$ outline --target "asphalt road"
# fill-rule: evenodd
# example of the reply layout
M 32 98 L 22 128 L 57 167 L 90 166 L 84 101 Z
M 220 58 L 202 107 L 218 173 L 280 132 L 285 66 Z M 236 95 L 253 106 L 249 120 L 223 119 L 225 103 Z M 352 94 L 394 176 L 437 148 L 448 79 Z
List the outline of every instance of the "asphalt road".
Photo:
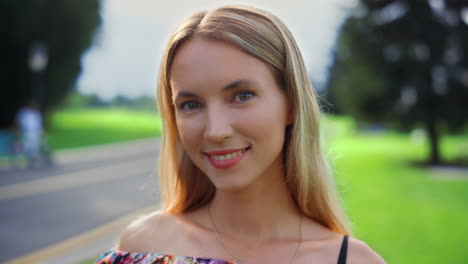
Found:
M 55 167 L 48 169 L 0 171 L 0 262 L 11 260 L 80 234 L 138 210 L 158 203 L 158 192 L 156 166 L 158 143 L 158 139 L 149 139 L 127 143 L 55 153 Z

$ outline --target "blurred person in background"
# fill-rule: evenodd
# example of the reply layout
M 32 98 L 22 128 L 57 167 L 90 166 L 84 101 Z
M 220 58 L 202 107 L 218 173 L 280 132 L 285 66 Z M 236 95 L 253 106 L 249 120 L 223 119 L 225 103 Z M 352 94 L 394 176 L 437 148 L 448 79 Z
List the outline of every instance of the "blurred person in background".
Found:
M 332 177 L 320 145 L 319 127 L 320 113 L 316 95 L 310 83 L 298 46 L 288 29 L 278 18 L 263 10 L 242 6 L 225 6 L 209 11 L 196 13 L 186 20 L 171 36 L 162 61 L 159 78 L 158 99 L 164 130 L 160 156 L 159 172 L 164 210 L 152 213 L 132 223 L 124 231 L 116 248 L 110 250 L 98 259 L 96 263 L 266 263 L 377 264 L 386 262 L 363 242 L 349 236 L 350 231 L 338 200 Z
M 19 137 L 22 151 L 26 157 L 28 166 L 29 168 L 38 167 L 42 161 L 46 165 L 50 165 L 50 156 L 44 141 L 43 140 L 43 122 L 38 102 L 34 100 L 29 100 L 24 107 L 19 110 L 16 120 L 20 135 Z

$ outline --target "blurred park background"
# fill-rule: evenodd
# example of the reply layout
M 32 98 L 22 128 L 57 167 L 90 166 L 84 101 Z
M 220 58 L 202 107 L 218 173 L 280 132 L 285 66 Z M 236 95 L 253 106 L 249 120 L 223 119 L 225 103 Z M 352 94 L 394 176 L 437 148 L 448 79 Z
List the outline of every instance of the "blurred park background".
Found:
M 27 198 L 9 193 L 15 185 L 59 176 L 69 172 L 62 162 L 63 153 L 78 153 L 87 147 L 156 137 L 162 134 L 160 119 L 154 98 L 159 60 L 169 34 L 181 20 L 195 11 L 228 3 L 250 4 L 271 11 L 285 21 L 297 39 L 325 113 L 322 128 L 327 153 L 335 172 L 339 189 L 352 224 L 353 235 L 366 242 L 390 263 L 405 264 L 466 263 L 468 258 L 467 238 L 468 234 L 468 0 L 395 0 L 271 1 L 199 1 L 49 0 L 22 1 L 6 0 L 0 3 L 3 59 L 0 70 L 2 88 L 0 120 L 0 191 L 0 203 L 3 208 L 29 204 L 27 199 L 38 201 L 45 192 L 29 191 Z M 18 113 L 33 99 L 41 114 L 44 131 L 43 146 L 51 161 L 29 166 L 22 149 Z M 0 229 L 7 229 L 23 215 L 1 211 Z M 47 246 L 39 243 L 0 261 L 12 259 Z M 53 233 L 58 221 L 53 224 L 40 226 L 44 234 Z M 14 235 L 1 237 L 1 246 L 11 244 Z M 92 228 L 119 215 L 112 215 L 88 226 Z M 151 197 L 136 205 L 155 203 L 157 198 Z M 81 167 L 75 167 L 73 177 L 86 177 L 80 174 Z M 147 183 L 148 188 L 158 188 L 152 178 Z M 69 224 L 84 221 L 68 217 Z M 66 236 L 52 239 L 51 244 L 63 240 Z M 129 162 L 128 158 L 119 158 L 119 163 Z M 135 186 L 129 193 L 142 191 Z M 98 197 L 88 202 L 99 204 Z M 104 192 L 108 187 L 95 186 Z M 18 245 L 27 243 L 16 238 Z M 127 208 L 127 213 L 140 208 Z

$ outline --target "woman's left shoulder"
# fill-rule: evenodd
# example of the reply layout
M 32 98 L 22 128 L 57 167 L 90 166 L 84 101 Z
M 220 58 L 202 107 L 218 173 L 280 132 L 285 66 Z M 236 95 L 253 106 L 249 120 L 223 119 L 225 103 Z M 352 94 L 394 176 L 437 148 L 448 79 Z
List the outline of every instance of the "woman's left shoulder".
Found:
M 353 237 L 349 237 L 348 241 L 347 260 L 347 264 L 386 264 L 383 258 L 373 250 L 364 242 Z

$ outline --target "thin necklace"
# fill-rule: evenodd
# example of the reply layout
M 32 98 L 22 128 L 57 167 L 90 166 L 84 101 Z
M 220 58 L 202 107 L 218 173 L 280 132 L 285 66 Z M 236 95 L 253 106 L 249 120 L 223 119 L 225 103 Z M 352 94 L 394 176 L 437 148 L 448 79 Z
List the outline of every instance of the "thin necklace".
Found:
M 243 260 L 234 255 L 224 244 L 224 243 L 217 229 L 217 227 L 213 219 L 211 212 L 211 207 L 209 204 L 208 209 L 208 214 L 211 222 L 213 226 L 218 240 L 223 249 L 232 257 L 241 263 L 245 263 L 247 262 Z M 299 252 L 302 245 L 302 215 L 300 215 L 299 218 L 299 243 L 295 251 L 295 253 L 293 257 L 290 262 L 290 264 L 293 264 Z

